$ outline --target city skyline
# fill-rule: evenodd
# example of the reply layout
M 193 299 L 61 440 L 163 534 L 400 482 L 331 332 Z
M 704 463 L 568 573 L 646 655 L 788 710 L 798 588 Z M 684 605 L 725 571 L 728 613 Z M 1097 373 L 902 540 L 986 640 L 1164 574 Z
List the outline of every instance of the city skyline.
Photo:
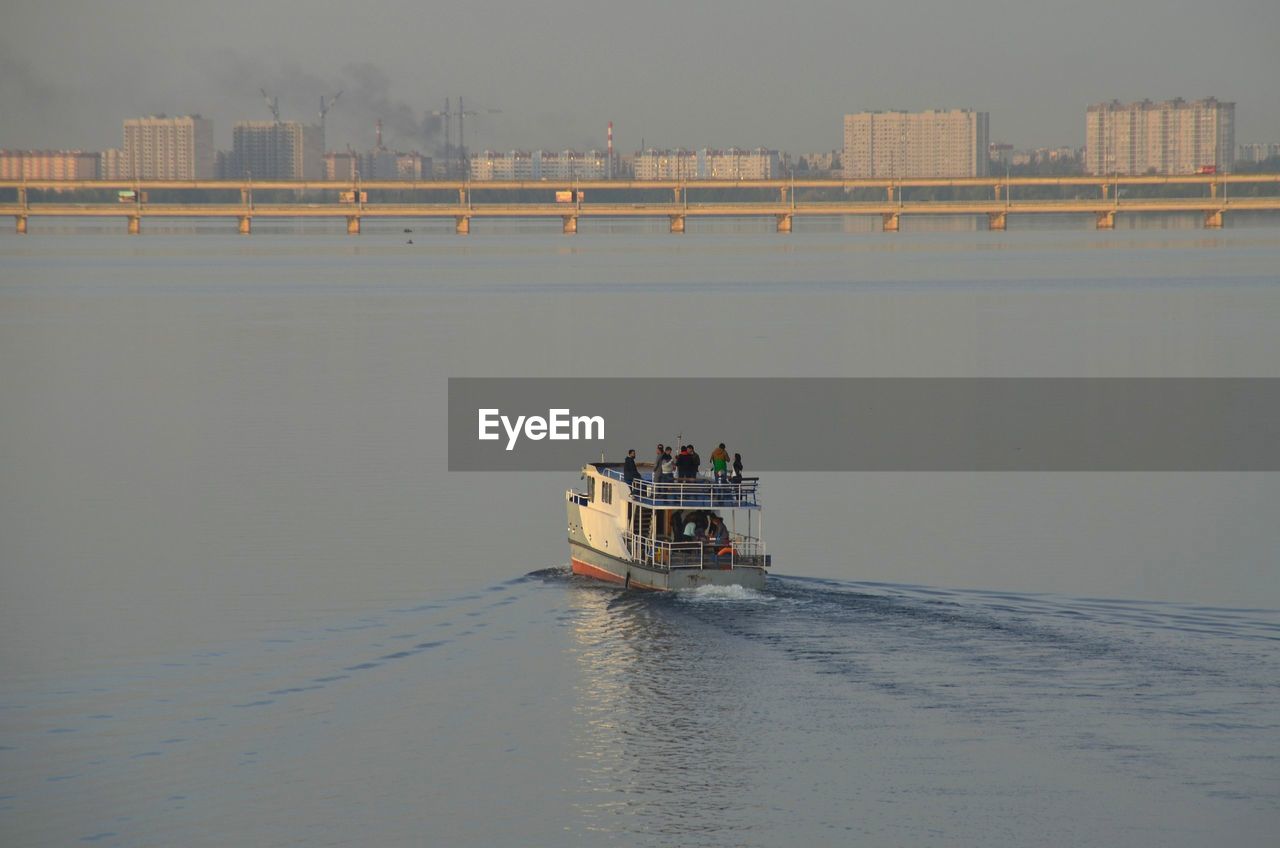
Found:
M 0 40 L 0 108 L 5 112 L 3 147 L 103 149 L 120 145 L 120 119 L 158 113 L 203 115 L 214 119 L 217 148 L 228 150 L 233 123 L 269 117 L 258 89 L 278 97 L 283 119 L 313 122 L 322 96 L 346 92 L 328 117 L 330 149 L 371 147 L 374 121 L 381 117 L 389 146 L 430 152 L 435 146 L 422 127 L 424 117 L 460 94 L 481 114 L 467 121 L 470 150 L 602 148 L 607 120 L 614 121 L 617 149 L 751 146 L 803 152 L 840 148 L 842 115 L 866 111 L 968 108 L 992 114 L 991 138 L 1029 147 L 1085 143 L 1080 113 L 1092 102 L 1216 96 L 1239 103 L 1237 140 L 1263 143 L 1280 137 L 1280 96 L 1270 84 L 1280 70 L 1271 40 L 1280 23 L 1280 8 L 1250 0 L 1228 1 L 1208 28 L 1199 9 L 1135 2 L 1116 8 L 1091 0 L 1070 7 L 1049 3 L 1024 4 L 1015 16 L 994 0 L 981 0 L 962 9 L 936 2 L 877 12 L 875 20 L 842 4 L 818 1 L 780 16 L 773 7 L 713 3 L 691 8 L 662 0 L 639 7 L 609 8 L 552 0 L 534 16 L 523 6 L 492 1 L 435 9 L 396 0 L 367 5 L 354 17 L 343 4 L 280 2 L 258 6 L 238 0 L 178 9 L 146 0 L 126 0 L 101 17 L 90 3 L 18 1 L 7 10 Z

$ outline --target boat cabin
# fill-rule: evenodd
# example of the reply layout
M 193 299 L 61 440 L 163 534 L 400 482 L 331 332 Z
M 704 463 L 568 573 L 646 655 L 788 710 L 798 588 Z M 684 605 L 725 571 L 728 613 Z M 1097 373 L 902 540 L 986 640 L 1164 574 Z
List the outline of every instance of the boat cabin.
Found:
M 652 463 L 637 463 L 642 476 L 627 486 L 622 463 L 596 462 L 583 467 L 584 490 L 567 492 L 572 508 L 569 533 L 595 550 L 647 569 L 666 572 L 689 569 L 748 569 L 762 571 L 770 565 L 762 537 L 762 517 L 758 478 L 744 478 L 730 482 L 718 482 L 707 476 L 672 482 L 654 482 Z M 572 526 L 575 514 L 580 525 Z

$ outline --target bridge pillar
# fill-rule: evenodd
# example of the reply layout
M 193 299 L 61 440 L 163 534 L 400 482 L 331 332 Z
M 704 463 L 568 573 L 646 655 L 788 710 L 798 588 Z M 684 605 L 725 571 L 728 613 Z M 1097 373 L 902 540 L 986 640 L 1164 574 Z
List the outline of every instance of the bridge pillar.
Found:
M 251 232 L 251 216 L 247 215 L 241 215 L 238 219 L 238 233 L 244 235 L 249 235 Z
M 793 216 L 790 214 L 781 214 L 776 216 L 776 231 L 779 233 L 791 233 L 793 225 Z
M 130 215 L 127 220 L 127 232 L 131 235 L 139 235 L 140 233 L 141 216 L 137 215 Z
M 28 219 L 26 215 L 16 215 L 16 233 L 22 235 L 27 234 L 28 223 Z
M 894 201 L 894 197 L 895 191 L 894 186 L 890 185 L 886 187 L 887 195 L 887 202 L 891 203 Z
M 988 229 L 994 231 L 1005 231 L 1007 228 L 1007 212 L 993 212 L 988 214 Z
M 882 213 L 883 232 L 898 232 L 900 228 L 900 217 L 898 213 Z
M 1104 211 L 1096 213 L 1096 229 L 1103 230 L 1109 230 L 1114 229 L 1115 221 L 1115 211 Z
M 676 234 L 683 234 L 685 231 L 685 216 L 681 215 L 670 215 L 670 232 Z
M 562 230 L 564 234 L 576 234 L 578 231 L 578 220 L 577 216 L 571 215 L 562 216 L 563 226 Z
M 357 215 L 350 215 L 346 217 L 347 227 L 347 233 L 350 235 L 358 235 L 361 231 L 361 218 Z
M 459 235 L 468 235 L 470 232 L 470 216 L 457 216 L 455 219 L 455 233 Z
M 1214 183 L 1210 183 L 1210 196 L 1212 199 L 1216 199 L 1218 195 L 1218 186 L 1217 182 L 1212 182 Z
M 1224 210 L 1218 209 L 1206 212 L 1204 222 L 1205 229 L 1219 229 L 1223 227 Z
M 18 204 L 23 207 L 27 207 L 27 189 L 25 185 L 22 185 L 17 188 L 17 196 Z
M 679 187 L 673 188 L 674 202 L 678 204 L 682 202 L 681 195 L 683 190 Z

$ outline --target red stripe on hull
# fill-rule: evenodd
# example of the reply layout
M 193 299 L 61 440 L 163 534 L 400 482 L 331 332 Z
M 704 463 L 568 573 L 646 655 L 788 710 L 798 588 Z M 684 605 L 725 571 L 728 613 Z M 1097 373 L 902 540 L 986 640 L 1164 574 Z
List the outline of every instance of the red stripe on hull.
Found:
M 574 574 L 590 577 L 618 584 L 625 584 L 625 579 L 608 571 L 571 557 L 571 569 Z M 657 590 L 657 587 L 637 582 L 633 579 L 630 586 L 634 588 Z

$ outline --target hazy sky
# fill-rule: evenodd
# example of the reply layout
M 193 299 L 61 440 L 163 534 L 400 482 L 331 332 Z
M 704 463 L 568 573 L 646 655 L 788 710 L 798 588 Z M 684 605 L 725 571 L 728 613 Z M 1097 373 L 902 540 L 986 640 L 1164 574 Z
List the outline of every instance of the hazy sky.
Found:
M 582 0 L 416 2 L 412 0 L 207 0 L 5 0 L 0 31 L 0 148 L 120 146 L 122 118 L 154 113 L 200 113 L 214 119 L 217 146 L 229 148 L 232 122 L 270 117 L 258 88 L 278 96 L 284 118 L 314 120 L 321 94 L 346 92 L 329 116 L 328 147 L 371 147 L 374 118 L 383 117 L 388 143 L 403 149 L 434 147 L 421 128 L 426 110 L 442 109 L 446 97 L 465 96 L 467 108 L 502 110 L 467 122 L 468 147 L 603 148 L 606 122 L 612 118 L 620 151 L 640 147 L 765 146 L 803 152 L 840 147 L 842 114 L 869 109 L 972 108 L 991 112 L 991 138 L 1023 146 L 1083 144 L 1085 105 L 1099 100 L 1214 96 L 1237 102 L 1237 142 L 1280 140 L 1280 2 L 1270 0 L 1020 0 L 903 0 L 894 5 L 813 0 L 794 2 L 586 2 Z

